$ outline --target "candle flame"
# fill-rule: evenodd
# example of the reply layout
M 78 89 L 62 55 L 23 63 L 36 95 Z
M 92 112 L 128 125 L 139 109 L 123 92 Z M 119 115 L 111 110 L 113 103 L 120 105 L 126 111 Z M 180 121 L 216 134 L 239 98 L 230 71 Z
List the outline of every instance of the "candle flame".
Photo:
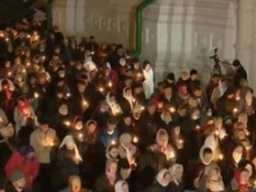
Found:
M 199 130 L 200 128 L 200 126 L 198 124 L 196 127 L 196 130 Z
M 83 138 L 83 134 L 81 132 L 78 136 L 80 139 Z
M 133 142 L 136 143 L 138 143 L 138 137 L 136 136 L 133 137 Z
M 35 99 L 36 98 L 40 97 L 39 96 L 39 95 L 36 91 L 34 94 Z
M 223 160 L 224 158 L 223 154 L 219 154 L 219 160 Z
M 233 111 L 235 113 L 239 112 L 238 111 L 238 108 L 234 108 Z
M 177 110 L 173 107 L 171 107 L 170 110 L 171 113 L 173 113 Z
M 116 143 L 115 139 L 114 141 L 113 139 L 111 142 L 111 145 L 115 145 Z
M 64 124 L 69 127 L 71 125 L 70 121 L 65 121 Z
M 184 142 L 181 138 L 179 141 L 180 144 L 183 144 Z
M 99 90 L 101 92 L 105 91 L 104 90 L 104 88 L 100 87 Z
M 109 82 L 108 85 L 110 87 L 112 87 L 112 82 Z

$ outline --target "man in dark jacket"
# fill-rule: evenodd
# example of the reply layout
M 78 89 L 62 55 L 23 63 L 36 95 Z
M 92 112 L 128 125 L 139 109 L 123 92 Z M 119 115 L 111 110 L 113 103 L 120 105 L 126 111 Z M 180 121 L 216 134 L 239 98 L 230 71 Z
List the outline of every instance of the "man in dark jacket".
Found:
M 240 85 L 240 81 L 243 79 L 247 79 L 247 74 L 245 70 L 241 64 L 239 60 L 235 60 L 233 61 L 233 65 L 234 67 L 236 72 L 234 76 L 234 83 L 235 87 L 238 87 Z

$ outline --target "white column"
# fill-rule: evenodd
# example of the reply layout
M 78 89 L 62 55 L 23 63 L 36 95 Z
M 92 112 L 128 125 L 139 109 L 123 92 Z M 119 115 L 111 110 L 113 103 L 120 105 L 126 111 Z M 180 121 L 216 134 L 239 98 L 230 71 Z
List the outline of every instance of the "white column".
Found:
M 252 86 L 252 77 L 255 76 L 255 71 L 251 71 L 251 67 L 253 64 L 253 38 L 254 28 L 253 30 L 254 22 L 254 16 L 253 12 L 254 8 L 254 1 L 256 0 L 239 0 L 238 3 L 238 24 L 237 45 L 236 47 L 237 51 L 237 57 L 241 62 L 248 74 L 249 78 L 249 82 Z

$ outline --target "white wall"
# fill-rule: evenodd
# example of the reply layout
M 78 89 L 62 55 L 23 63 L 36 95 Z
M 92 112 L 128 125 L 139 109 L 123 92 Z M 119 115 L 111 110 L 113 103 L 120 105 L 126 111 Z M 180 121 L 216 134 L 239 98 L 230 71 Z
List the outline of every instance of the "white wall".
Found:
M 237 39 L 236 35 L 237 23 L 236 5 L 233 0 L 155 0 L 155 3 L 146 9 L 144 16 L 143 35 L 143 50 L 142 59 L 146 58 L 152 61 L 155 67 L 157 80 L 162 79 L 165 74 L 169 71 L 173 71 L 178 75 L 181 69 L 190 69 L 195 68 L 202 72 L 203 78 L 207 81 L 209 77 L 209 72 L 212 66 L 208 58 L 210 49 L 214 46 L 219 47 L 220 56 L 225 59 L 232 60 L 235 56 L 235 46 Z M 128 47 L 132 47 L 134 42 L 135 32 L 135 7 L 143 0 L 55 0 L 54 17 L 54 22 L 69 35 L 86 36 L 95 35 L 98 40 L 102 42 L 119 42 Z M 56 13 L 61 12 L 61 14 Z

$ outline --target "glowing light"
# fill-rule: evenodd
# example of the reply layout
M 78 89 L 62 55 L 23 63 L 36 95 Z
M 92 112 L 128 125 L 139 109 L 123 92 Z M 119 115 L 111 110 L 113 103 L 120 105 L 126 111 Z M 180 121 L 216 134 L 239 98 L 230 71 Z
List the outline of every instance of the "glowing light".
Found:
M 219 154 L 219 160 L 223 160 L 224 158 L 223 154 Z
M 171 113 L 173 113 L 177 110 L 173 107 L 171 107 L 170 110 Z
M 114 86 L 113 85 L 112 82 L 109 82 L 108 85 L 110 87 Z
M 133 143 L 138 143 L 138 138 L 139 137 L 135 136 L 133 138 Z
M 64 123 L 68 128 L 71 124 L 70 121 L 65 121 Z
M 115 139 L 114 141 L 113 139 L 111 142 L 111 145 L 115 145 L 116 143 Z
M 238 111 L 238 108 L 234 108 L 233 111 L 235 113 L 239 112 Z
M 200 130 L 200 126 L 198 125 L 194 128 L 196 128 L 196 130 Z
M 99 90 L 101 93 L 104 92 L 104 88 L 100 87 Z
M 39 95 L 36 91 L 34 94 L 34 98 L 38 98 L 39 96 Z

